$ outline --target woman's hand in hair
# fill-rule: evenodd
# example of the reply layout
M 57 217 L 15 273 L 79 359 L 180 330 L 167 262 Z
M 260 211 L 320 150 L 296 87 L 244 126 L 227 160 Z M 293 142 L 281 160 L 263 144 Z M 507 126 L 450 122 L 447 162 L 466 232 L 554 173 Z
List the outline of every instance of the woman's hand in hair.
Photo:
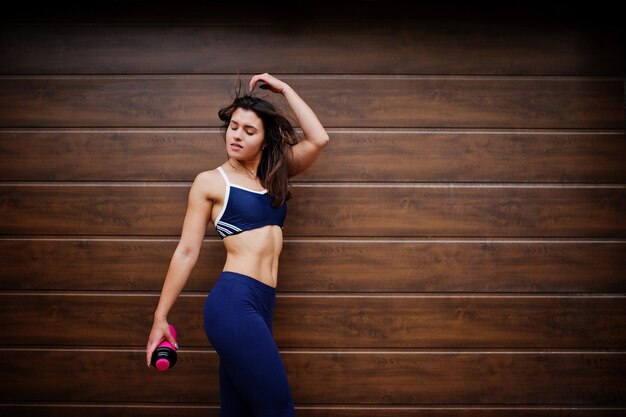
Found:
M 286 83 L 267 73 L 262 74 L 258 74 L 252 77 L 249 84 L 250 89 L 251 93 L 259 82 L 259 88 L 266 89 L 276 93 L 282 94 L 288 86 Z

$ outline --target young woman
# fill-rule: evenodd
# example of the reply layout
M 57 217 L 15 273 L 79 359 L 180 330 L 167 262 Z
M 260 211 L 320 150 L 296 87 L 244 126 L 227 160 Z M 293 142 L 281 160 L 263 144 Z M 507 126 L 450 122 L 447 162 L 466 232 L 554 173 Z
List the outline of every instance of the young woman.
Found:
M 271 417 L 294 416 L 294 407 L 284 367 L 271 332 L 271 321 L 278 275 L 278 262 L 283 243 L 282 230 L 286 214 L 286 202 L 289 197 L 288 179 L 310 167 L 328 142 L 329 137 L 313 111 L 288 84 L 266 73 L 253 76 L 249 83 L 250 93 L 257 86 L 283 95 L 296 117 L 304 135 L 299 141 L 291 123 L 268 102 L 251 95 L 239 96 L 228 106 L 221 109 L 218 114 L 223 123 L 228 160 L 218 168 L 197 174 L 191 188 L 180 241 L 173 255 L 163 286 L 147 345 L 146 359 L 149 367 L 152 353 L 162 340 L 174 341 L 168 327 L 167 315 L 184 286 L 197 260 L 208 222 L 212 221 L 223 240 L 227 255 L 223 270 L 205 302 L 204 311 L 205 332 L 220 358 L 220 382 L 221 416 L 264 416 Z

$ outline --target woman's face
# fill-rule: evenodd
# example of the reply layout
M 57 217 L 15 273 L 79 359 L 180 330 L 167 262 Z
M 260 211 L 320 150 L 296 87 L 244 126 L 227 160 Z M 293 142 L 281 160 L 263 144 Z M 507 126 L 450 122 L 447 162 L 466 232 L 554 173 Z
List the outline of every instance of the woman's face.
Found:
M 238 108 L 233 113 L 225 135 L 226 149 L 229 157 L 239 160 L 255 160 L 260 158 L 265 135 L 263 123 L 254 111 Z

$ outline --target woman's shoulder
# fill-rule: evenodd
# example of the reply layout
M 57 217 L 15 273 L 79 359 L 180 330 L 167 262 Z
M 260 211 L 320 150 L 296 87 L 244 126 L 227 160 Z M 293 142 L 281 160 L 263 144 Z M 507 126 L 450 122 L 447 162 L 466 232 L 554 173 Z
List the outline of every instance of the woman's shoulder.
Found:
M 210 196 L 218 197 L 222 195 L 224 191 L 224 182 L 220 173 L 217 168 L 213 169 L 200 172 L 195 176 L 192 187 L 199 188 L 205 195 Z
M 197 173 L 195 178 L 194 181 L 200 181 L 202 182 L 213 181 L 217 180 L 221 178 L 221 175 L 217 169 L 221 167 L 215 167 L 217 168 L 207 170 Z

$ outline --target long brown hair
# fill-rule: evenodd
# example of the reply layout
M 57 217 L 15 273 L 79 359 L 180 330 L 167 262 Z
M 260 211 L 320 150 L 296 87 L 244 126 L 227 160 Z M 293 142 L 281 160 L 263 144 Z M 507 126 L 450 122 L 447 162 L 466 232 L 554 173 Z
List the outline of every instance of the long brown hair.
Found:
M 276 207 L 286 202 L 291 196 L 289 184 L 289 175 L 288 156 L 292 146 L 298 142 L 299 138 L 289 120 L 275 109 L 271 103 L 261 98 L 250 95 L 240 95 L 240 91 L 236 91 L 236 96 L 231 104 L 221 108 L 218 112 L 219 119 L 223 121 L 222 132 L 225 139 L 225 133 L 230 123 L 232 115 L 237 109 L 251 110 L 262 120 L 265 132 L 264 147 L 260 163 L 257 171 L 261 183 L 273 199 L 272 206 Z

